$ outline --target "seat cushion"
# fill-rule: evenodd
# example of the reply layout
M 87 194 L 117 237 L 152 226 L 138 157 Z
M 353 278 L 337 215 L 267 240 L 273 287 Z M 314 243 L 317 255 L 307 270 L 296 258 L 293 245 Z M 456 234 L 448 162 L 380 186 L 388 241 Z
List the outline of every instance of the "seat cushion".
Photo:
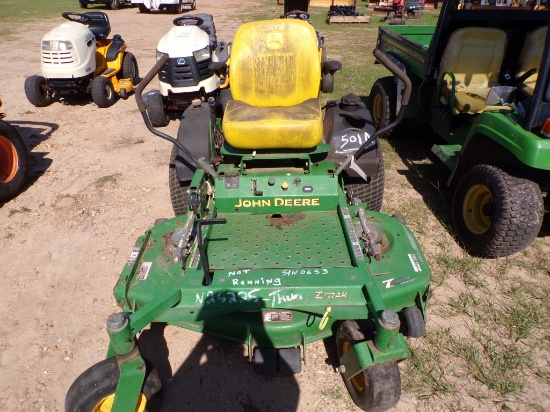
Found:
M 238 100 L 229 101 L 225 110 L 223 121 L 223 131 L 226 141 L 232 146 L 239 149 L 302 149 L 314 147 L 321 142 L 323 118 L 319 99 L 313 98 L 293 106 L 268 108 L 253 106 Z
M 543 26 L 529 32 L 526 37 L 518 61 L 518 69 L 515 77 L 518 79 L 531 69 L 539 69 L 544 51 L 544 50 L 547 33 L 547 26 Z M 532 95 L 535 87 L 538 76 L 538 71 L 537 71 L 522 82 L 523 83 L 518 84 L 518 88 L 523 94 Z

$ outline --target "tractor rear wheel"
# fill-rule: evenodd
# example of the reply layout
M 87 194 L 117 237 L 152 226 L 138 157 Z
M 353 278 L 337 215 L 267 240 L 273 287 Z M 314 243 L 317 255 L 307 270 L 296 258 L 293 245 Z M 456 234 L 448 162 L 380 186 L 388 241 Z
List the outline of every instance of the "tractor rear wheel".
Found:
M 396 119 L 397 93 L 397 86 L 392 76 L 377 79 L 371 89 L 368 102 L 370 111 L 376 128 L 378 130 L 388 125 Z M 388 131 L 379 137 L 389 137 L 392 131 Z
M 8 122 L 0 121 L 0 201 L 4 201 L 13 197 L 20 189 L 26 181 L 28 174 L 28 168 L 27 151 L 24 142 L 18 132 Z
M 112 0 L 111 3 L 111 9 L 115 10 L 119 9 L 120 5 L 120 0 Z
M 385 175 L 383 156 L 382 150 L 379 145 L 378 154 L 379 165 L 377 174 L 371 175 L 370 178 L 370 182 L 366 182 L 360 177 L 353 177 L 345 176 L 344 179 L 345 190 L 350 200 L 357 198 L 362 202 L 367 203 L 367 209 L 375 211 L 380 211 L 382 207 L 384 191 Z
M 509 256 L 525 248 L 535 239 L 541 228 L 544 210 L 543 200 L 539 185 L 529 180 L 513 176 L 495 166 L 487 165 L 476 165 L 467 173 L 463 177 L 458 184 L 454 194 L 452 206 L 452 216 L 455 229 L 459 238 L 469 252 L 482 257 L 493 258 Z
M 139 5 L 138 3 L 138 8 L 140 13 L 150 13 L 150 9 L 145 6 L 144 4 L 140 3 Z
M 32 75 L 25 80 L 24 87 L 25 92 L 26 96 L 30 103 L 37 107 L 45 107 L 51 104 L 52 100 L 52 94 L 49 92 L 46 79 L 42 76 L 36 75 Z
M 176 167 L 177 147 L 173 145 L 170 157 L 169 170 L 169 190 L 172 207 L 176 216 L 182 215 L 187 213 L 187 202 L 190 196 L 189 191 L 190 181 L 181 181 L 177 174 Z
M 135 57 L 132 53 L 128 52 L 124 52 L 122 64 L 122 78 L 129 78 L 134 86 L 138 84 L 139 78 L 139 71 L 137 61 Z
M 166 108 L 164 104 L 163 97 L 160 93 L 155 93 L 147 96 L 147 101 L 146 103 L 148 116 L 151 122 L 154 127 L 164 127 L 168 125 L 170 120 Z
M 343 378 L 347 389 L 355 404 L 364 411 L 384 411 L 391 408 L 397 404 L 400 398 L 401 390 L 401 381 L 399 369 L 396 361 L 390 361 L 382 363 L 376 364 L 365 369 L 350 379 Z M 337 330 L 336 339 L 337 352 L 340 358 L 357 343 L 365 340 L 365 336 L 355 321 L 351 320 L 347 320 L 342 323 Z
M 115 103 L 116 99 L 116 94 L 112 83 L 110 79 L 103 76 L 99 76 L 92 80 L 91 85 L 91 95 L 93 100 L 99 108 L 106 108 L 111 107 Z
M 65 401 L 65 412 L 84 412 L 111 411 L 120 374 L 116 358 L 108 358 L 94 365 L 82 373 L 73 383 L 69 389 Z M 139 398 L 136 411 L 152 411 L 159 406 L 162 390 L 162 384 L 155 368 L 147 368 L 145 379 Z

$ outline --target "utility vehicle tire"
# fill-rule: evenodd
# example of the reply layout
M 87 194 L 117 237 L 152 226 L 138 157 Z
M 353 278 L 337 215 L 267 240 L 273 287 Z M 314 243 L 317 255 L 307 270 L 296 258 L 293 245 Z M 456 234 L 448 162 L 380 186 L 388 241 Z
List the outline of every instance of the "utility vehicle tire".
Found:
M 414 338 L 419 338 L 423 336 L 425 332 L 425 323 L 424 318 L 421 311 L 416 307 L 409 307 L 404 310 L 403 313 L 405 320 L 405 324 L 406 328 L 405 335 Z
M 392 76 L 377 79 L 371 89 L 368 102 L 369 107 L 376 129 L 378 130 L 388 125 L 396 119 L 397 91 L 397 86 Z M 390 137 L 392 130 L 379 136 L 380 137 Z
M 30 103 L 37 107 L 46 107 L 52 103 L 52 94 L 48 91 L 46 79 L 42 76 L 36 75 L 32 75 L 25 80 L 24 87 L 25 92 L 26 96 Z
M 278 356 L 277 349 L 271 348 L 260 348 L 255 347 L 253 352 L 254 356 L 254 370 L 256 374 L 261 375 L 276 375 L 278 370 L 278 365 L 277 364 L 278 360 Z
M 400 399 L 401 389 L 401 381 L 400 374 L 397 362 L 392 361 L 376 364 L 368 368 L 348 380 L 344 379 L 344 382 L 352 399 L 357 406 L 364 411 L 385 411 L 396 405 Z M 355 321 L 347 320 L 342 323 L 337 330 L 336 341 L 337 350 L 339 358 L 346 352 L 351 349 L 354 344 L 365 340 L 365 336 Z
M 4 201 L 9 199 L 16 195 L 27 179 L 28 175 L 28 158 L 25 144 L 18 132 L 8 122 L 0 121 L 0 201 Z
M 120 375 L 116 358 L 109 358 L 94 365 L 82 373 L 73 383 L 69 389 L 65 401 L 65 412 L 77 412 L 110 411 L 114 400 L 114 396 Z M 140 396 L 138 409 L 143 406 L 145 411 L 155 411 L 160 405 L 162 393 L 162 384 L 156 370 L 148 367 L 146 373 L 144 384 Z
M 145 5 L 140 3 L 139 5 L 138 3 L 138 8 L 140 13 L 150 13 L 150 9 L 145 6 Z
M 151 122 L 154 127 L 164 127 L 168 125 L 170 120 L 161 94 L 157 93 L 158 94 L 152 94 L 147 96 L 147 113 L 149 118 Z
M 193 0 L 191 6 L 191 10 L 196 10 L 196 0 Z
M 91 93 L 92 99 L 96 105 L 100 108 L 106 108 L 110 107 L 115 103 L 116 99 L 116 94 L 112 83 L 110 79 L 103 76 L 99 76 L 92 80 L 91 85 Z
M 87 9 L 88 4 L 87 3 L 83 1 L 79 1 L 80 8 L 85 9 Z
M 357 198 L 362 202 L 366 202 L 368 210 L 380 211 L 382 207 L 384 193 L 385 173 L 382 149 L 379 147 L 378 151 L 379 167 L 377 174 L 370 176 L 371 180 L 367 183 L 360 177 L 353 177 L 345 176 L 344 181 L 345 189 L 349 199 Z
M 172 12 L 176 14 L 182 14 L 183 12 L 183 7 L 182 0 L 179 0 L 179 2 L 178 4 L 173 6 Z
M 120 5 L 120 0 L 112 0 L 111 3 L 111 9 L 115 10 L 119 9 Z
M 187 202 L 190 197 L 189 192 L 189 188 L 191 181 L 180 181 L 177 173 L 175 164 L 177 155 L 177 147 L 173 145 L 170 157 L 169 170 L 169 189 L 171 202 L 174 213 L 177 216 L 182 215 L 187 213 Z
M 525 248 L 535 239 L 541 228 L 544 210 L 542 195 L 540 189 L 537 184 L 529 180 L 513 176 L 497 167 L 489 165 L 476 165 L 462 178 L 458 184 L 453 197 L 452 212 L 453 221 L 458 237 L 469 253 L 482 257 L 493 258 L 509 256 Z
M 139 70 L 136 58 L 132 53 L 128 52 L 124 52 L 122 64 L 122 68 L 121 72 L 122 78 L 129 78 L 134 86 L 138 84 L 139 78 Z

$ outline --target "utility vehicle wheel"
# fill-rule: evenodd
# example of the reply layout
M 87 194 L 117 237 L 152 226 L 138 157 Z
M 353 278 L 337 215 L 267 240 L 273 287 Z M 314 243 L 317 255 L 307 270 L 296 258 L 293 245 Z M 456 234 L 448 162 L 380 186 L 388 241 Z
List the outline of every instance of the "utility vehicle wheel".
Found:
M 138 8 L 140 13 L 150 13 L 150 9 L 148 8 L 143 4 L 138 4 Z
M 179 14 L 183 13 L 183 7 L 182 0 L 179 0 L 179 3 L 177 5 L 173 6 L 173 10 L 172 11 L 177 14 Z
M 349 380 L 344 379 L 345 384 L 351 397 L 356 405 L 364 411 L 384 411 L 394 406 L 398 403 L 401 392 L 401 382 L 399 370 L 397 362 L 391 361 L 377 364 L 367 368 Z M 336 337 L 337 352 L 339 357 L 352 348 L 354 344 L 364 340 L 365 336 L 355 321 L 347 320 L 340 325 L 337 332 Z
M 491 258 L 508 256 L 525 248 L 534 240 L 541 228 L 544 209 L 541 191 L 537 184 L 529 180 L 512 176 L 497 167 L 488 165 L 476 165 L 460 180 L 454 194 L 452 208 L 453 223 L 458 236 L 468 251 L 475 255 Z
M 120 0 L 112 0 L 111 3 L 111 9 L 115 10 L 119 9 L 120 5 Z
M 416 307 L 409 307 L 403 311 L 405 322 L 406 329 L 405 334 L 410 337 L 415 338 L 419 338 L 423 336 L 425 332 L 425 323 L 424 318 L 421 311 Z
M 116 99 L 116 94 L 114 88 L 110 79 L 103 76 L 99 76 L 92 80 L 91 85 L 91 95 L 93 100 L 99 108 L 107 108 L 111 106 L 115 103 Z
M 87 9 L 88 4 L 85 2 L 80 0 L 79 2 L 80 8 L 85 9 Z
M 191 5 L 191 10 L 196 10 L 196 0 L 193 0 L 192 4 Z
M 384 191 L 385 172 L 384 167 L 383 154 L 381 148 L 378 148 L 378 154 L 379 168 L 377 174 L 370 176 L 371 180 L 367 183 L 360 177 L 353 178 L 348 176 L 344 176 L 344 183 L 346 191 L 350 200 L 357 198 L 362 202 L 366 202 L 368 210 L 380 211 L 382 207 Z
M 111 411 L 120 374 L 117 362 L 115 358 L 109 358 L 94 365 L 81 374 L 73 383 L 69 389 L 65 401 L 65 412 L 88 412 Z M 135 411 L 152 411 L 159 406 L 162 390 L 162 384 L 155 369 L 147 370 L 144 384 L 139 399 L 139 404 Z
M 186 214 L 187 210 L 187 202 L 189 199 L 189 189 L 190 181 L 180 181 L 177 173 L 175 164 L 177 155 L 177 147 L 173 145 L 170 157 L 169 170 L 169 190 L 172 207 L 176 216 Z
M 397 86 L 392 76 L 388 76 L 377 80 L 372 87 L 369 97 L 369 108 L 376 128 L 380 129 L 386 126 L 395 120 L 396 116 L 397 90 Z M 383 134 L 379 137 L 389 137 L 392 131 Z
M 135 57 L 132 53 L 128 52 L 124 52 L 122 64 L 122 78 L 129 78 L 134 86 L 139 80 L 139 71 L 137 61 Z
M 27 152 L 26 147 L 19 133 L 7 122 L 0 121 L 0 201 L 4 201 L 13 197 L 18 192 L 25 182 L 28 175 Z
M 25 80 L 24 87 L 25 92 L 26 96 L 30 103 L 37 107 L 45 107 L 51 104 L 52 100 L 52 94 L 48 91 L 46 79 L 42 76 L 36 75 L 32 75 Z
M 147 96 L 147 113 L 149 118 L 151 122 L 154 127 L 166 127 L 169 123 L 169 117 L 166 109 L 164 103 L 161 93 L 155 93 Z

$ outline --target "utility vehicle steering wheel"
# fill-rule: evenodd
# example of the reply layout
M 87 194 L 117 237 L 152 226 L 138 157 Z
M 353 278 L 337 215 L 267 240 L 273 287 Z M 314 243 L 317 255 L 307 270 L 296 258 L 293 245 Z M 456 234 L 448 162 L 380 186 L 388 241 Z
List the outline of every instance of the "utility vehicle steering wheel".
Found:
M 284 15 L 285 18 L 290 18 L 302 20 L 307 21 L 310 19 L 310 15 L 309 13 L 297 10 L 289 12 L 288 12 L 285 14 Z
M 204 22 L 205 21 L 201 18 L 196 16 L 182 16 L 173 20 L 173 24 L 176 26 L 193 25 L 197 26 L 201 26 Z
M 81 13 L 71 12 L 63 12 L 62 15 L 67 20 L 83 24 L 87 24 L 91 21 L 90 17 Z M 72 16 L 78 16 L 78 18 L 74 17 Z

